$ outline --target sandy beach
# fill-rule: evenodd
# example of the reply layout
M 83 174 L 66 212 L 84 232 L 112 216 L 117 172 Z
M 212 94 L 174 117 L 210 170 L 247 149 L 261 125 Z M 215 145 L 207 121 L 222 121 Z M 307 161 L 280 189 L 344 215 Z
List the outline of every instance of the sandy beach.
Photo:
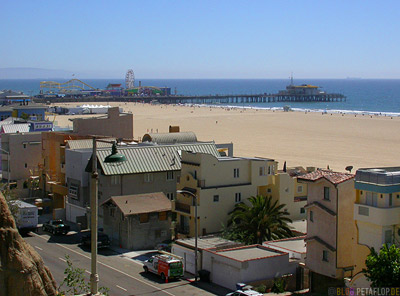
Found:
M 168 132 L 169 125 L 179 125 L 182 131 L 194 131 L 199 141 L 214 141 L 218 143 L 232 142 L 234 146 L 234 155 L 248 157 L 258 156 L 278 160 L 280 170 L 286 160 L 288 166 L 312 166 L 324 168 L 328 166 L 333 170 L 344 171 L 345 167 L 351 165 L 356 169 L 362 167 L 396 166 L 400 165 L 400 117 L 393 117 L 346 114 L 327 114 L 308 112 L 290 112 L 250 109 L 229 109 L 217 107 L 203 107 L 141 104 L 129 103 L 113 103 L 109 105 L 122 107 L 125 112 L 132 112 L 134 116 L 134 129 L 135 139 L 141 138 L 145 134 L 149 132 Z M 90 115 L 56 115 L 55 122 L 61 126 L 73 126 L 69 118 L 92 116 Z

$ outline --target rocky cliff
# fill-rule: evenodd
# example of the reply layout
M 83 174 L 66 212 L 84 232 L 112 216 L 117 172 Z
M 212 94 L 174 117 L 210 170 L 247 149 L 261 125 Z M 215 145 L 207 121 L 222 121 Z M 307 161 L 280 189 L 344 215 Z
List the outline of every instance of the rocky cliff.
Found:
M 56 284 L 54 279 L 48 268 L 44 264 L 42 259 L 36 251 L 28 244 L 23 239 L 16 228 L 15 222 L 9 210 L 4 197 L 0 192 L 0 296 L 41 295 L 57 295 L 56 290 Z

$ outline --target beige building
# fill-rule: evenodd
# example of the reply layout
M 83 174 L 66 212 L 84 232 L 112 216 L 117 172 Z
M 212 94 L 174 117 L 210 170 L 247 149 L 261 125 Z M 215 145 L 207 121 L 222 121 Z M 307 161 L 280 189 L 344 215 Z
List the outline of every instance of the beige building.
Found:
M 354 271 L 354 276 L 351 281 L 350 285 L 354 287 L 361 287 L 370 286 L 362 272 L 362 268 L 365 268 L 365 262 L 366 258 L 370 252 L 369 248 L 373 248 L 378 252 L 383 244 L 394 244 L 400 248 L 400 167 L 385 167 L 383 168 L 366 168 L 357 170 L 355 178 L 356 199 L 354 207 L 354 217 L 357 228 L 357 233 L 355 239 L 356 250 L 354 253 L 356 267 Z
M 307 203 L 307 183 L 299 183 L 297 179 L 300 176 L 312 171 L 314 169 L 308 167 L 306 171 L 303 167 L 294 167 L 286 169 L 286 171 L 280 170 L 273 175 L 269 184 L 260 188 L 260 194 L 272 197 L 273 201 L 278 201 L 278 204 L 286 204 L 285 209 L 289 214 L 289 218 L 293 220 L 299 220 L 306 219 L 306 212 L 304 207 Z
M 277 163 L 271 159 L 255 158 L 223 157 L 202 153 L 186 152 L 182 151 L 182 163 L 181 176 L 177 188 L 189 191 L 195 194 L 198 200 L 198 234 L 203 235 L 221 231 L 223 224 L 227 226 L 228 215 L 234 208 L 235 204 L 246 201 L 250 196 L 255 196 L 260 193 L 260 188 L 269 184 L 273 175 L 276 170 Z M 172 210 L 177 213 L 178 231 L 183 234 L 194 236 L 194 226 L 195 204 L 192 197 L 187 195 L 178 194 L 176 199 L 173 201 Z
M 23 182 L 29 179 L 32 173 L 32 170 L 36 169 L 41 162 L 41 152 L 42 148 L 41 144 L 42 136 L 42 132 L 3 134 L 1 138 L 2 146 L 2 157 L 3 179 L 9 180 L 11 182 Z
M 328 170 L 317 170 L 308 174 L 298 177 L 299 181 L 308 184 L 308 202 L 306 206 L 307 212 L 307 235 L 306 240 L 307 246 L 306 261 L 306 267 L 312 271 L 311 276 L 311 291 L 322 291 L 326 292 L 329 286 L 342 285 L 344 277 L 351 277 L 355 266 L 353 257 L 354 243 L 356 236 L 356 228 L 353 217 L 353 208 L 356 197 L 354 187 L 354 174 L 335 172 Z
M 104 116 L 72 119 L 73 123 L 73 132 L 78 135 L 84 136 L 93 135 L 97 135 L 113 137 L 118 138 L 129 139 L 133 139 L 134 135 L 133 126 L 133 114 L 127 113 L 120 113 L 119 109 L 118 107 L 108 108 L 108 114 Z

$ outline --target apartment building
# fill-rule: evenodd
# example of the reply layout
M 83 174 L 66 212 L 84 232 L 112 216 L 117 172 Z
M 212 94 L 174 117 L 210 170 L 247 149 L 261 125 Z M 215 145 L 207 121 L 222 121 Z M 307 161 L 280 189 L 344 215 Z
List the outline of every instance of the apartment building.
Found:
M 42 136 L 40 132 L 23 132 L 19 133 L 3 134 L 1 138 L 2 158 L 1 157 L 3 171 L 2 174 L 2 178 L 11 182 L 17 182 L 17 183 L 26 181 L 31 176 L 32 170 L 36 169 L 41 162 L 41 144 Z
M 383 244 L 396 244 L 399 248 L 400 244 L 400 167 L 385 167 L 381 168 L 364 168 L 356 171 L 355 180 L 356 201 L 354 207 L 354 217 L 357 228 L 355 243 L 358 250 L 355 254 L 355 259 L 357 264 L 352 281 L 352 286 L 365 286 L 366 280 L 361 272 L 365 265 L 365 260 L 369 253 L 369 248 L 374 248 L 377 252 L 381 248 Z
M 281 170 L 272 175 L 271 182 L 266 186 L 260 187 L 260 194 L 272 197 L 272 201 L 278 201 L 278 204 L 286 204 L 284 210 L 290 213 L 288 217 L 294 221 L 299 220 L 306 219 L 306 212 L 305 207 L 307 203 L 307 183 L 299 183 L 297 179 L 298 177 L 314 170 L 314 168 L 307 168 L 307 170 L 302 167 L 294 167 Z
M 356 198 L 354 187 L 354 175 L 351 174 L 319 169 L 313 172 L 298 177 L 299 182 L 303 182 L 308 185 L 308 201 L 305 207 L 307 211 L 307 235 L 305 240 L 307 249 L 306 258 L 306 267 L 312 271 L 311 276 L 311 288 L 316 290 L 320 289 L 326 292 L 327 287 L 331 286 L 342 285 L 344 277 L 352 277 L 354 267 L 354 240 L 356 237 L 356 228 L 353 217 L 354 213 L 353 209 Z
M 274 160 L 261 158 L 221 157 L 204 153 L 186 152 L 182 150 L 182 165 L 180 181 L 177 185 L 178 189 L 192 192 L 197 197 L 198 215 L 198 234 L 204 235 L 221 231 L 223 224 L 227 225 L 229 213 L 234 209 L 235 204 L 244 201 L 251 196 L 255 196 L 261 192 L 261 188 L 268 185 L 276 170 L 277 164 Z M 195 203 L 192 196 L 185 194 L 178 194 L 172 205 L 172 209 L 177 215 L 178 229 L 179 233 L 194 237 L 195 229 L 194 223 L 195 209 Z
M 118 107 L 108 108 L 108 114 L 104 116 L 92 117 L 81 118 L 77 118 L 73 119 L 73 130 L 75 134 L 83 136 L 92 135 L 99 135 L 103 136 L 119 138 L 128 139 L 133 139 L 134 134 L 133 129 L 133 114 L 129 113 L 120 113 L 119 109 Z

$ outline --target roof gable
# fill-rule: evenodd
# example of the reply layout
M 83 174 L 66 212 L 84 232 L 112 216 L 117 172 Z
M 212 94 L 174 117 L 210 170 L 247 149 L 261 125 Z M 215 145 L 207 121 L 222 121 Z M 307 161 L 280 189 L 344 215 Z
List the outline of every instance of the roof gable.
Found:
M 166 197 L 164 193 L 160 192 L 154 193 L 117 196 L 112 197 L 103 203 L 102 205 L 111 203 L 115 205 L 120 209 L 124 216 L 135 215 L 145 213 L 171 211 L 171 201 Z
M 323 178 L 335 185 L 339 184 L 354 178 L 354 174 L 344 173 L 340 172 L 336 172 L 329 170 L 325 170 L 319 169 L 315 171 L 304 175 L 298 176 L 298 180 L 309 181 L 314 182 L 323 179 Z

